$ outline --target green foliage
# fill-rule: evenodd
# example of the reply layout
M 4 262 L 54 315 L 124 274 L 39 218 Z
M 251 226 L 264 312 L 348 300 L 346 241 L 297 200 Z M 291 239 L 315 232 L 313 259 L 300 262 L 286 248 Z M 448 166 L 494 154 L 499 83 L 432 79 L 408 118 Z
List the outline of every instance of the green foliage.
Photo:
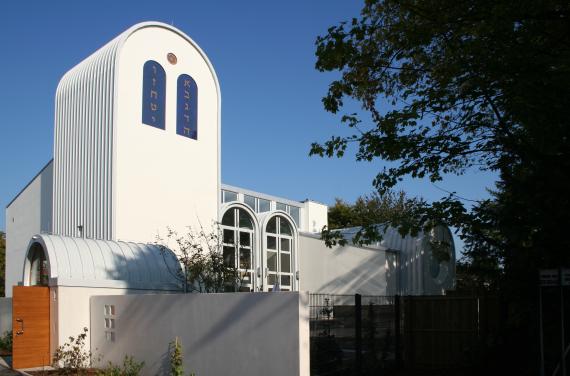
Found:
M 329 208 L 329 227 L 332 229 L 359 226 L 370 224 L 387 224 L 395 221 L 402 222 L 401 219 L 410 217 L 414 215 L 414 208 L 424 201 L 416 198 L 408 198 L 403 191 L 395 193 L 389 190 L 385 194 L 381 195 L 375 191 L 371 194 L 358 197 L 353 205 L 349 204 L 342 200 L 337 198 L 334 206 Z
M 397 166 L 385 170 L 376 177 L 375 185 L 382 191 L 396 184 L 403 176 L 428 177 L 433 181 L 440 180 L 443 173 L 463 173 L 468 168 L 499 169 L 506 151 L 516 157 L 529 147 L 528 140 L 538 147 L 541 140 L 552 139 L 553 143 L 538 150 L 553 155 L 547 148 L 566 149 L 568 141 L 555 138 L 565 134 L 561 115 L 568 112 L 564 97 L 558 96 L 568 91 L 568 44 L 558 35 L 567 35 L 568 17 L 568 4 L 562 1 L 536 2 L 531 0 L 499 2 L 476 0 L 465 1 L 367 0 L 361 18 L 329 28 L 328 34 L 317 39 L 317 69 L 324 71 L 339 70 L 341 78 L 332 82 L 323 101 L 326 110 L 335 113 L 340 111 L 347 97 L 358 101 L 371 116 L 372 125 L 362 120 L 358 114 L 344 115 L 341 121 L 354 131 L 352 135 L 333 138 L 323 144 L 313 144 L 311 154 L 331 156 L 344 152 L 349 143 L 357 143 L 356 159 L 369 161 L 376 158 L 398 162 Z M 528 134 L 540 125 L 547 125 L 556 135 Z M 558 118 L 556 123 L 545 122 Z
M 364 111 L 345 114 L 340 119 L 349 133 L 312 146 L 309 154 L 330 157 L 340 157 L 354 150 L 356 160 L 392 162 L 380 171 L 372 183 L 380 193 L 386 192 L 405 177 L 426 178 L 436 183 L 446 174 L 460 175 L 470 170 L 494 171 L 500 177 L 490 199 L 474 202 L 462 198 L 454 192 L 441 200 L 418 207 L 420 223 L 434 221 L 458 227 L 465 243 L 464 258 L 458 270 L 461 284 L 477 289 L 497 289 L 507 307 L 507 326 L 528 343 L 537 341 L 528 334 L 536 332 L 536 282 L 537 268 L 570 267 L 570 238 L 565 234 L 569 225 L 570 193 L 570 105 L 570 3 L 560 0 L 541 1 L 527 0 L 488 1 L 484 0 L 366 0 L 360 17 L 330 28 L 316 41 L 317 70 L 339 72 L 322 101 L 327 112 L 340 113 L 347 101 L 356 101 Z M 533 372 L 533 368 L 517 359 L 538 359 L 531 346 L 521 347 L 522 341 L 509 342 L 513 357 L 503 363 L 521 365 L 519 372 Z
M 6 249 L 6 235 L 4 232 L 0 231 L 0 297 L 6 296 L 5 295 L 5 275 Z
M 183 351 L 181 343 L 176 336 L 175 340 L 170 343 L 170 358 L 171 370 L 170 374 L 173 376 L 184 376 L 183 355 Z M 189 376 L 195 376 L 195 373 L 190 373 Z
M 80 375 L 87 374 L 87 369 L 91 363 L 91 352 L 85 349 L 85 343 L 87 336 L 88 329 L 85 327 L 81 333 L 75 337 L 69 337 L 69 341 L 60 346 L 55 350 L 52 361 L 53 367 L 60 370 L 60 373 L 64 375 Z
M 10 329 L 10 331 L 6 331 L 0 338 L 0 350 L 3 350 L 11 353 L 12 352 L 13 338 L 13 333 Z
M 217 229 L 209 233 L 201 229 L 198 233 L 188 227 L 188 232 L 180 236 L 177 231 L 167 228 L 167 235 L 165 239 L 158 237 L 156 243 L 163 253 L 172 250 L 182 266 L 182 270 L 170 271 L 184 286 L 185 292 L 194 291 L 208 293 L 213 293 L 238 290 L 241 283 L 241 276 L 236 266 L 227 262 L 223 257 L 221 231 Z
M 337 198 L 334 206 L 330 207 L 328 213 L 329 227 L 322 230 L 322 238 L 329 247 L 336 244 L 345 245 L 347 241 L 336 229 L 354 227 L 362 227 L 351 240 L 356 244 L 369 244 L 382 239 L 383 231 L 390 226 L 397 226 L 402 234 L 411 233 L 415 235 L 419 231 L 433 226 L 432 222 L 422 221 L 421 210 L 426 204 L 424 200 L 417 198 L 408 198 L 403 191 L 395 193 L 389 190 L 381 194 L 374 192 L 372 194 L 358 197 L 353 205 Z
M 110 362 L 108 364 L 104 369 L 98 371 L 97 374 L 99 376 L 138 376 L 144 366 L 144 362 L 138 362 L 131 356 L 125 355 L 122 367 L 121 367 Z
M 357 101 L 369 118 L 357 113 L 345 114 L 341 119 L 351 133 L 346 136 L 333 136 L 328 142 L 312 144 L 311 155 L 343 156 L 351 144 L 355 145 L 355 159 L 370 161 L 377 159 L 393 162 L 391 166 L 380 171 L 373 183 L 382 194 L 407 176 L 439 181 L 444 174 L 462 174 L 470 169 L 493 170 L 501 175 L 493 200 L 473 203 L 474 210 L 467 210 L 463 200 L 453 192 L 447 198 L 422 208 L 424 220 L 437 220 L 462 228 L 468 252 L 493 254 L 500 250 L 500 264 L 514 262 L 518 267 L 570 265 L 568 253 L 548 250 L 570 248 L 570 240 L 563 235 L 569 223 L 567 215 L 570 203 L 565 192 L 570 191 L 570 129 L 568 122 L 570 111 L 567 100 L 570 95 L 570 43 L 568 38 L 570 6 L 565 0 L 538 2 L 531 0 L 491 2 L 480 0 L 461 1 L 367 0 L 360 18 L 331 27 L 326 35 L 317 38 L 317 69 L 324 71 L 339 71 L 340 77 L 332 82 L 323 101 L 325 109 L 333 113 L 341 112 L 346 99 Z M 521 255 L 528 260 L 513 261 L 510 257 Z

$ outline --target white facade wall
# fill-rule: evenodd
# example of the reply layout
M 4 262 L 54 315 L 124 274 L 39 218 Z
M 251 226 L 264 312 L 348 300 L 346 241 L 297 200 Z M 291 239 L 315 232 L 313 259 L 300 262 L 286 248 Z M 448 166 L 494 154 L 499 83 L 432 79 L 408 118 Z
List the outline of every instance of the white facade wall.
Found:
M 305 224 L 301 230 L 306 232 L 319 233 L 322 231 L 323 227 L 328 225 L 328 206 L 311 200 L 306 200 L 304 203 L 305 210 L 304 219 Z
M 22 283 L 24 263 L 29 243 L 32 236 L 41 232 L 52 232 L 52 221 L 53 163 L 49 162 L 6 208 L 6 285 L 6 297 L 12 297 L 12 286 Z
M 281 376 L 309 375 L 309 327 L 308 294 L 278 293 L 194 294 L 169 295 L 111 296 L 99 296 L 91 298 L 91 348 L 101 352 L 103 364 L 109 361 L 120 364 L 126 354 L 146 363 L 142 375 L 169 374 L 168 344 L 178 336 L 183 348 L 185 373 L 194 372 L 198 375 L 270 375 Z M 105 305 L 114 305 L 115 316 L 105 315 Z M 105 319 L 114 319 L 115 329 L 105 329 Z M 114 340 L 106 340 L 106 332 L 113 332 Z
M 167 226 L 185 233 L 187 225 L 197 230 L 201 226 L 207 229 L 218 219 L 220 160 L 219 140 L 220 136 L 220 95 L 216 75 L 206 56 L 195 43 L 182 33 L 170 27 L 154 25 L 137 29 L 125 41 L 119 53 L 117 72 L 115 152 L 115 234 L 117 239 L 141 242 L 153 242 L 158 232 L 165 233 Z M 161 64 L 166 73 L 165 130 L 142 124 L 141 117 L 143 83 L 142 76 L 142 67 L 147 60 L 154 60 Z M 198 89 L 198 139 L 194 140 L 176 134 L 177 78 L 182 74 L 189 74 L 196 82 Z M 178 62 L 174 65 L 167 61 L 167 53 L 175 53 Z
M 359 293 L 365 295 L 393 295 L 397 290 L 396 261 L 396 254 L 384 250 L 363 248 L 350 245 L 328 248 L 319 237 L 306 234 L 300 234 L 299 239 L 300 290 L 316 293 L 345 294 Z
M 428 233 L 420 232 L 415 236 L 407 235 L 402 237 L 397 228 L 389 227 L 384 231 L 383 227 L 378 228 L 382 236 L 382 240 L 364 247 L 347 246 L 352 250 L 348 253 L 358 255 L 354 260 L 360 260 L 361 264 L 350 260 L 329 262 L 325 275 L 321 272 L 311 276 L 314 280 L 326 281 L 330 275 L 336 275 L 342 272 L 347 268 L 357 270 L 365 270 L 361 259 L 365 257 L 366 252 L 379 252 L 386 254 L 387 260 L 385 272 L 389 288 L 386 294 L 415 295 L 444 295 L 446 291 L 454 289 L 455 285 L 455 248 L 452 235 L 448 227 L 444 226 L 437 226 Z M 322 257 L 330 261 L 340 247 L 327 248 L 317 234 L 304 234 L 300 243 L 300 247 L 302 251 L 301 262 L 306 259 L 307 254 L 314 255 L 314 252 L 320 252 Z M 338 230 L 349 243 L 360 228 L 355 227 Z M 313 271 L 318 259 L 313 256 L 309 261 Z M 379 260 L 369 259 L 377 268 Z M 433 249 L 439 244 L 439 253 Z M 358 277 L 356 272 L 353 277 L 356 281 Z M 313 238 L 312 242 L 303 238 Z M 321 292 L 333 292 L 325 289 Z

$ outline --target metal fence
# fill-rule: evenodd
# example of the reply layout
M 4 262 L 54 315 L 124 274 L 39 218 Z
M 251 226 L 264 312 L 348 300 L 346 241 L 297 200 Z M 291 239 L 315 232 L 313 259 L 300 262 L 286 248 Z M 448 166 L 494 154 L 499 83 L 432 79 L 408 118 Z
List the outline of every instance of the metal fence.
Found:
M 332 375 L 370 375 L 387 374 L 400 367 L 441 369 L 473 366 L 477 360 L 476 356 L 482 344 L 489 342 L 498 331 L 498 299 L 488 297 L 432 296 L 383 296 L 310 294 L 311 375 L 315 376 Z
M 395 339 L 397 327 L 394 296 L 335 295 L 329 294 L 310 294 L 311 372 L 313 376 L 336 375 L 366 375 L 377 374 L 380 369 L 393 366 L 397 357 L 396 350 L 398 341 Z

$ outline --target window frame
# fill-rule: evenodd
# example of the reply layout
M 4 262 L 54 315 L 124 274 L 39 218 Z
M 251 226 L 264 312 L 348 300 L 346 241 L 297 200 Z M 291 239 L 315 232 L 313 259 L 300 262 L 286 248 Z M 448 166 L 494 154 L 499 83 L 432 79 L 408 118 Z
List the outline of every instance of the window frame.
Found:
M 244 286 L 249 289 L 244 291 L 257 291 L 257 286 L 256 263 L 258 258 L 256 246 L 256 233 L 257 228 L 254 216 L 246 209 L 240 205 L 232 205 L 225 209 L 219 223 L 222 254 L 224 257 L 224 251 L 226 247 L 234 247 L 234 252 L 233 256 L 234 262 L 234 266 L 240 274 L 250 275 L 250 282 L 245 284 L 241 278 L 239 289 L 240 292 Z M 250 264 L 250 268 L 240 268 L 240 256 L 241 250 L 249 250 L 250 254 L 249 260 Z M 240 227 L 240 210 L 245 213 L 251 222 L 253 228 Z M 233 226 L 223 224 L 223 219 L 230 210 L 233 211 Z M 244 247 L 241 243 L 241 237 L 243 232 L 249 234 L 249 245 Z M 233 243 L 225 242 L 225 231 L 229 231 L 233 232 Z
M 263 249 L 264 291 L 273 291 L 276 283 L 270 283 L 270 279 L 275 278 L 279 283 L 280 291 L 297 291 L 297 282 L 296 277 L 297 273 L 296 254 L 296 243 L 297 235 L 295 223 L 294 221 L 281 213 L 277 213 L 270 216 L 264 225 L 263 238 Z M 269 270 L 269 252 L 275 253 L 276 261 L 276 271 Z M 289 259 L 289 272 L 283 271 L 282 255 L 287 255 Z M 286 234 L 281 232 L 281 221 L 284 220 L 291 230 L 291 235 Z M 268 249 L 269 237 L 275 237 L 275 249 Z M 272 220 L 275 220 L 276 227 L 274 233 L 267 230 Z M 283 240 L 289 243 L 289 250 L 284 252 L 282 242 Z M 283 277 L 289 277 L 289 284 L 284 286 L 283 282 Z

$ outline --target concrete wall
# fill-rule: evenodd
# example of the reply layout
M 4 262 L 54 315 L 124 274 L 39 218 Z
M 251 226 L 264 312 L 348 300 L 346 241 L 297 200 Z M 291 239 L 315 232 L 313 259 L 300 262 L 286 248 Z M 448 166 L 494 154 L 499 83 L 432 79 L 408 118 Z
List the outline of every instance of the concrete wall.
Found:
M 0 298 L 0 336 L 6 332 L 12 330 L 12 298 Z
M 117 296 L 99 296 L 91 298 L 91 347 L 103 355 L 103 362 L 121 363 L 125 354 L 132 355 L 137 359 L 145 361 L 144 375 L 168 374 L 169 361 L 168 356 L 169 342 L 179 336 L 184 350 L 184 364 L 186 373 L 193 372 L 200 376 L 205 375 L 309 375 L 309 341 L 308 298 L 307 294 L 281 292 L 270 293 L 205 294 Z M 115 315 L 105 315 L 105 305 L 114 305 Z M 105 318 L 114 320 L 114 329 L 105 329 Z M 106 340 L 106 332 L 113 333 L 114 340 Z
M 109 288 L 99 288 L 77 287 L 60 286 L 50 288 L 51 299 L 50 310 L 51 335 L 50 344 L 50 348 L 52 352 L 59 346 L 67 342 L 70 336 L 76 336 L 83 332 L 84 327 L 90 328 L 90 297 L 100 295 L 114 295 L 137 294 L 151 293 L 154 291 L 144 290 Z M 92 331 L 88 331 L 87 348 L 89 348 L 89 337 Z M 96 354 L 95 348 L 93 351 Z
M 40 172 L 20 193 L 6 208 L 6 297 L 12 297 L 12 286 L 22 282 L 24 264 L 27 248 L 32 236 L 41 232 L 50 232 L 52 228 L 51 218 L 52 214 L 53 170 L 53 163 L 49 162 Z
M 314 293 L 351 294 L 358 293 L 368 295 L 388 295 L 395 294 L 397 287 L 396 264 L 396 255 L 385 251 L 373 249 L 361 248 L 349 245 L 341 247 L 328 248 L 318 237 L 302 234 L 299 237 L 299 249 L 300 289 Z

